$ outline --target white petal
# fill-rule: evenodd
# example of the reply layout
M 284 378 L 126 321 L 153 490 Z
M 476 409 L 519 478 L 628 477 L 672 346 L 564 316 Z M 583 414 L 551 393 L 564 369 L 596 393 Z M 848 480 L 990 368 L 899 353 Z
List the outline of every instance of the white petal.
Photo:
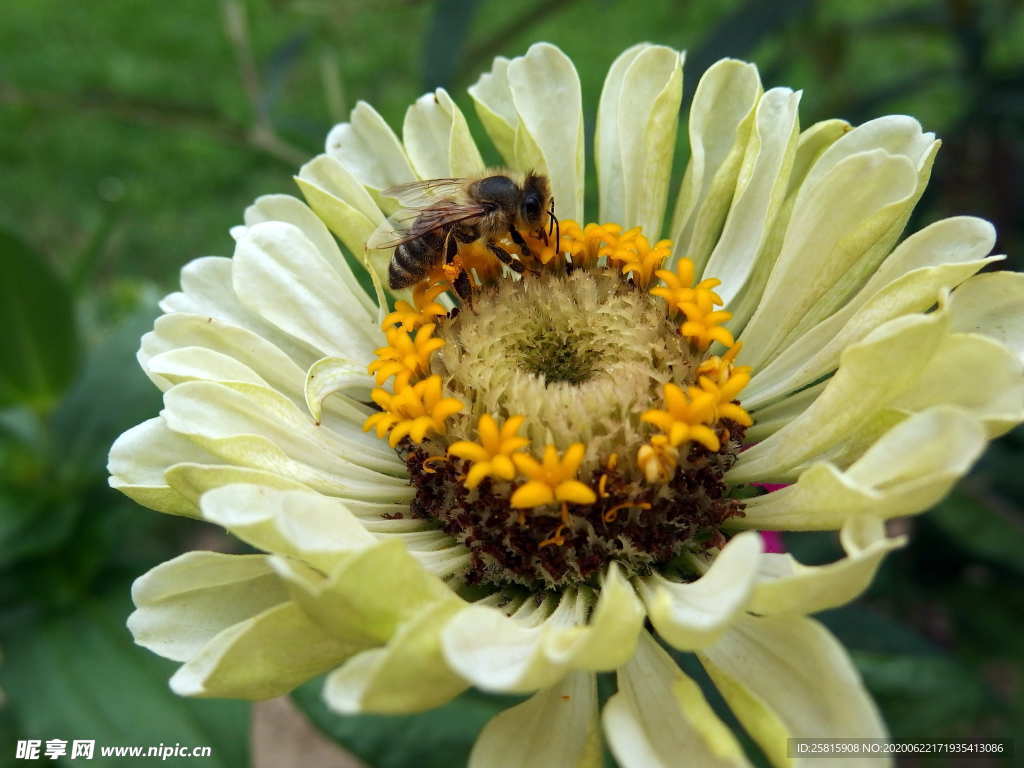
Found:
M 826 629 L 812 619 L 794 616 L 742 618 L 715 646 L 698 654 L 709 674 L 738 718 L 775 766 L 804 766 L 818 763 L 812 760 L 792 762 L 786 755 L 788 738 L 886 738 L 885 727 L 859 676 L 842 647 Z M 881 766 L 888 764 L 886 760 L 873 757 L 863 760 L 849 760 L 848 765 Z
M 361 444 L 355 440 L 355 434 L 344 436 L 319 426 L 293 403 L 274 391 L 250 385 L 189 382 L 175 387 L 166 394 L 164 416 L 170 428 L 191 438 L 213 453 L 235 463 L 284 475 L 330 495 L 346 496 L 350 493 L 362 498 L 405 497 L 406 480 L 376 471 L 403 473 L 404 467 L 393 453 L 389 456 L 384 447 Z
M 382 190 L 416 180 L 417 177 L 399 140 L 378 112 L 366 102 L 359 101 L 350 116 L 350 122 L 336 125 L 330 132 L 326 141 L 326 153 L 340 161 L 371 193 L 379 204 L 383 204 L 386 213 L 392 213 L 396 205 L 394 201 L 379 194 Z
M 536 43 L 522 56 L 512 60 L 508 66 L 508 83 L 519 122 L 516 128 L 514 151 L 514 168 L 523 171 L 533 169 L 548 176 L 559 217 L 583 221 L 584 147 L 582 100 L 579 78 L 571 61 L 559 48 L 547 43 Z
M 614 564 L 610 569 L 590 623 L 584 623 L 590 598 L 586 591 L 565 590 L 553 612 L 548 614 L 553 597 L 535 611 L 529 606 L 512 616 L 488 605 L 474 605 L 461 612 L 444 631 L 444 646 L 449 663 L 467 679 L 483 689 L 516 692 L 526 692 L 550 685 L 571 669 L 607 670 L 615 668 L 630 657 L 644 618 L 643 608 L 635 593 Z
M 983 334 L 997 340 L 1015 353 L 1019 360 L 1024 364 L 1024 275 L 1017 272 L 999 272 L 979 275 L 967 281 L 954 292 L 950 304 L 953 331 Z
M 454 597 L 450 600 L 429 604 L 412 618 L 403 624 L 385 647 L 364 651 L 356 655 L 326 678 L 323 692 L 326 703 L 334 710 L 343 714 L 363 712 L 394 714 L 417 712 L 444 704 L 467 687 L 466 683 L 449 669 L 441 649 L 440 636 L 445 625 L 464 603 Z
M 207 348 L 189 346 L 170 350 L 154 356 L 147 361 L 146 368 L 149 373 L 160 377 L 172 385 L 187 381 L 243 382 L 263 386 L 268 386 L 267 382 L 248 366 L 233 358 Z
M 162 418 L 156 417 L 131 428 L 119 436 L 111 448 L 107 468 L 110 475 L 109 484 L 142 505 L 160 512 L 193 517 L 197 515 L 197 509 L 191 501 L 169 486 L 163 476 L 167 468 L 182 462 L 212 462 L 216 458 L 186 437 L 169 430 Z
M 257 313 L 250 310 L 239 301 L 233 286 L 233 260 L 221 257 L 206 257 L 190 261 L 181 271 L 182 291 L 168 295 L 159 304 L 165 313 L 182 313 L 200 316 L 215 323 L 219 321 L 249 331 L 268 342 L 290 358 L 303 370 L 316 358 L 309 347 L 268 323 Z
M 470 132 L 464 116 L 445 89 L 439 88 L 418 99 L 406 112 L 403 135 L 406 151 L 418 175 L 423 179 L 478 176 L 486 167 Z
M 235 290 L 246 305 L 285 332 L 325 355 L 345 356 L 368 362 L 374 358 L 374 349 L 383 342 L 383 336 L 373 319 L 363 309 L 348 286 L 332 271 L 312 241 L 293 225 L 279 222 L 265 222 L 249 228 L 236 247 L 233 274 Z
M 938 348 L 948 328 L 948 313 L 941 308 L 929 314 L 905 316 L 892 320 L 871 332 L 865 339 L 846 348 L 841 355 L 839 369 L 826 385 L 820 396 L 800 415 L 774 434 L 741 454 L 736 465 L 727 475 L 728 482 L 784 482 L 793 478 L 795 468 L 845 440 L 916 383 L 919 374 Z
M 755 107 L 762 93 L 760 78 L 754 65 L 732 59 L 723 59 L 708 68 L 697 85 L 690 112 L 689 131 L 691 154 L 674 210 L 670 236 L 674 244 L 673 260 L 683 257 L 691 259 L 699 271 L 704 265 L 716 242 L 729 207 L 754 118 Z
M 659 237 L 667 197 L 683 86 L 682 68 L 684 55 L 668 47 L 642 44 L 628 49 L 612 64 L 603 88 L 598 113 L 595 143 L 600 193 L 600 221 L 617 223 L 628 229 L 638 225 L 652 241 Z
M 398 540 L 392 539 L 340 556 L 335 565 L 323 574 L 286 557 L 272 557 L 270 563 L 291 589 L 292 597 L 314 621 L 334 637 L 373 646 L 388 642 L 402 624 L 414 618 L 429 604 L 452 601 L 453 593 L 441 580 L 427 572 Z
M 369 393 L 373 386 L 373 379 L 366 372 L 365 366 L 358 365 L 344 358 L 326 357 L 318 361 L 308 370 L 304 389 L 306 404 L 315 421 L 320 421 L 324 401 L 333 394 L 339 395 L 335 400 L 346 401 L 354 406 L 353 398 L 364 401 L 369 401 Z
M 491 72 L 482 74 L 476 83 L 467 90 L 473 99 L 476 111 L 490 138 L 506 162 L 511 165 L 514 161 L 515 147 L 515 135 L 519 120 L 513 101 L 508 79 L 509 60 L 500 56 L 495 58 Z
M 618 763 L 625 768 L 675 768 L 683 755 L 689 765 L 705 768 L 725 768 L 749 765 L 736 739 L 707 702 L 697 684 L 683 673 L 672 659 L 647 632 L 643 632 L 635 655 L 618 673 L 618 691 L 606 704 L 602 717 L 606 736 Z
M 557 766 L 561 768 L 600 768 L 603 763 L 597 708 L 597 688 L 594 673 L 576 672 L 569 674 L 558 684 L 542 690 L 528 700 L 497 715 L 485 726 L 473 748 L 468 764 L 469 768 L 533 768 L 537 766 Z
M 830 564 L 819 566 L 805 566 L 788 554 L 769 553 L 762 555 L 762 569 L 749 606 L 750 611 L 759 615 L 790 613 L 808 614 L 840 606 L 852 601 L 866 590 L 885 556 L 906 543 L 906 537 L 886 538 L 883 524 L 878 518 L 866 517 L 851 517 L 842 527 L 841 538 L 847 557 Z
M 708 261 L 704 275 L 720 279 L 723 283 L 717 291 L 734 315 L 732 324 L 741 329 L 753 307 L 738 316 L 735 311 L 741 292 L 752 292 L 760 296 L 772 265 L 759 257 L 770 232 L 772 223 L 786 195 L 788 178 L 795 155 L 799 136 L 798 106 L 801 95 L 784 88 L 774 88 L 764 94 L 757 105 L 753 127 L 740 170 L 732 203 L 719 239 Z
M 921 372 L 916 386 L 893 401 L 892 408 L 917 411 L 943 404 L 955 405 L 970 412 L 985 424 L 991 438 L 1005 433 L 1024 420 L 1024 365 L 1010 349 L 992 338 L 976 334 L 952 334 L 946 338 Z
M 968 217 L 958 217 L 937 222 L 907 239 L 892 253 L 859 293 L 840 310 L 788 345 L 775 359 L 756 373 L 744 393 L 743 406 L 754 409 L 788 391 L 793 391 L 834 370 L 842 350 L 865 337 L 870 331 L 894 317 L 928 309 L 942 290 L 953 288 L 990 262 L 992 258 L 985 258 L 995 240 L 994 229 L 984 220 Z
M 759 559 L 763 547 L 760 536 L 755 532 L 747 532 L 732 539 L 715 559 L 705 574 L 691 583 L 677 583 L 654 573 L 640 581 L 640 591 L 655 629 L 672 645 L 681 650 L 690 650 L 710 646 L 746 607 L 754 587 Z
M 222 526 L 247 543 L 266 552 L 289 555 L 327 572 L 346 554 L 373 546 L 378 540 L 365 529 L 340 500 L 307 491 L 274 489 L 261 485 L 232 484 L 212 490 L 200 497 L 203 518 Z
M 247 228 L 266 222 L 282 222 L 295 226 L 312 242 L 325 262 L 330 265 L 347 290 L 347 297 L 350 296 L 362 306 L 368 319 L 372 319 L 376 314 L 377 308 L 370 296 L 363 290 L 324 222 L 304 203 L 291 195 L 266 195 L 257 199 L 245 212 L 244 219 Z
M 977 420 L 959 409 L 944 407 L 927 410 L 909 417 L 887 432 L 844 472 L 829 462 L 819 462 L 804 471 L 795 484 L 768 494 L 746 500 L 745 516 L 728 521 L 730 527 L 794 530 L 818 530 L 839 528 L 849 519 L 863 516 L 889 518 L 924 511 L 944 496 L 959 477 L 963 476 L 984 449 L 986 438 L 983 428 Z
M 177 695 L 258 700 L 280 695 L 353 655 L 359 648 L 341 643 L 327 635 L 293 603 L 285 602 L 224 630 L 214 637 L 171 678 L 170 687 Z
M 876 149 L 846 157 L 817 183 L 805 182 L 796 201 L 779 258 L 772 271 L 758 307 L 741 335 L 745 345 L 741 355 L 743 363 L 757 367 L 770 358 L 787 334 L 803 320 L 808 312 L 903 214 L 905 204 L 916 191 L 917 170 L 907 158 Z

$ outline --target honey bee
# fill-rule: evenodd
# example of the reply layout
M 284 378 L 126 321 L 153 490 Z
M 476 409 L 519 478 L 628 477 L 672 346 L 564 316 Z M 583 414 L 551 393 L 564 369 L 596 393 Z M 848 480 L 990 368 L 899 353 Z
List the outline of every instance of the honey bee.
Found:
M 496 241 L 508 235 L 518 247 L 522 256 L 529 258 L 532 254 L 522 232 L 527 232 L 548 243 L 549 236 L 559 228 L 547 177 L 530 171 L 520 183 L 502 172 L 476 178 L 447 178 L 423 180 L 385 190 L 383 194 L 397 199 L 401 208 L 374 232 L 366 243 L 369 249 L 394 249 L 389 266 L 389 285 L 395 290 L 409 287 L 426 278 L 432 270 L 444 266 L 455 275 L 453 285 L 460 298 L 470 298 L 471 288 L 469 277 L 458 258 L 458 245 L 481 241 L 492 254 L 514 271 L 522 273 L 526 267 Z

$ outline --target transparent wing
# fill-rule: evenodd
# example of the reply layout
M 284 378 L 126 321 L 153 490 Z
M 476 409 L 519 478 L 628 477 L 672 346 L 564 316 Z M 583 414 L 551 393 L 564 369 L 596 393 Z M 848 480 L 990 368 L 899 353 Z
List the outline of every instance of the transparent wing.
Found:
M 465 197 L 464 190 L 467 180 L 462 178 L 437 178 L 417 181 L 389 188 L 381 192 L 385 196 L 395 198 L 399 203 L 401 208 L 413 209 L 426 208 L 447 200 L 458 202 L 463 201 Z
M 454 224 L 482 217 L 488 212 L 487 206 L 476 203 L 459 203 L 449 200 L 443 200 L 435 204 L 420 208 L 403 208 L 398 210 L 377 228 L 367 241 L 367 248 L 371 250 L 393 248 L 403 243 L 438 229 L 446 229 Z

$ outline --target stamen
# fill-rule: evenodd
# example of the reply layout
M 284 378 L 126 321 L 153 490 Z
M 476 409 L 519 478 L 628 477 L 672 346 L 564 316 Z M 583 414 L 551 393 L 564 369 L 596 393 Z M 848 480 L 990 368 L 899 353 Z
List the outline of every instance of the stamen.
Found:
M 643 510 L 650 509 L 652 504 L 645 502 L 636 502 L 630 501 L 618 504 L 606 511 L 603 516 L 604 522 L 614 522 L 620 510 L 628 508 L 635 508 Z
M 650 442 L 641 446 L 637 454 L 637 463 L 647 482 L 651 484 L 667 482 L 672 476 L 678 463 L 679 450 L 670 443 L 668 437 L 662 434 L 652 436 Z
M 423 460 L 421 464 L 422 470 L 428 474 L 435 474 L 437 470 L 433 469 L 431 465 L 437 463 L 442 463 L 446 461 L 446 457 L 442 455 L 440 456 L 430 456 Z

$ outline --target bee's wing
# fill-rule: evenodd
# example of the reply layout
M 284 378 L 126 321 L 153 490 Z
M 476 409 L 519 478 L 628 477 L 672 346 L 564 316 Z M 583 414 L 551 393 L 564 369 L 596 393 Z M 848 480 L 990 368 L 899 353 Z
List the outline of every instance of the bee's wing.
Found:
M 461 201 L 465 197 L 464 188 L 468 180 L 461 178 L 437 178 L 417 181 L 389 188 L 382 192 L 383 196 L 395 198 L 401 208 L 414 209 L 425 208 L 446 200 Z

